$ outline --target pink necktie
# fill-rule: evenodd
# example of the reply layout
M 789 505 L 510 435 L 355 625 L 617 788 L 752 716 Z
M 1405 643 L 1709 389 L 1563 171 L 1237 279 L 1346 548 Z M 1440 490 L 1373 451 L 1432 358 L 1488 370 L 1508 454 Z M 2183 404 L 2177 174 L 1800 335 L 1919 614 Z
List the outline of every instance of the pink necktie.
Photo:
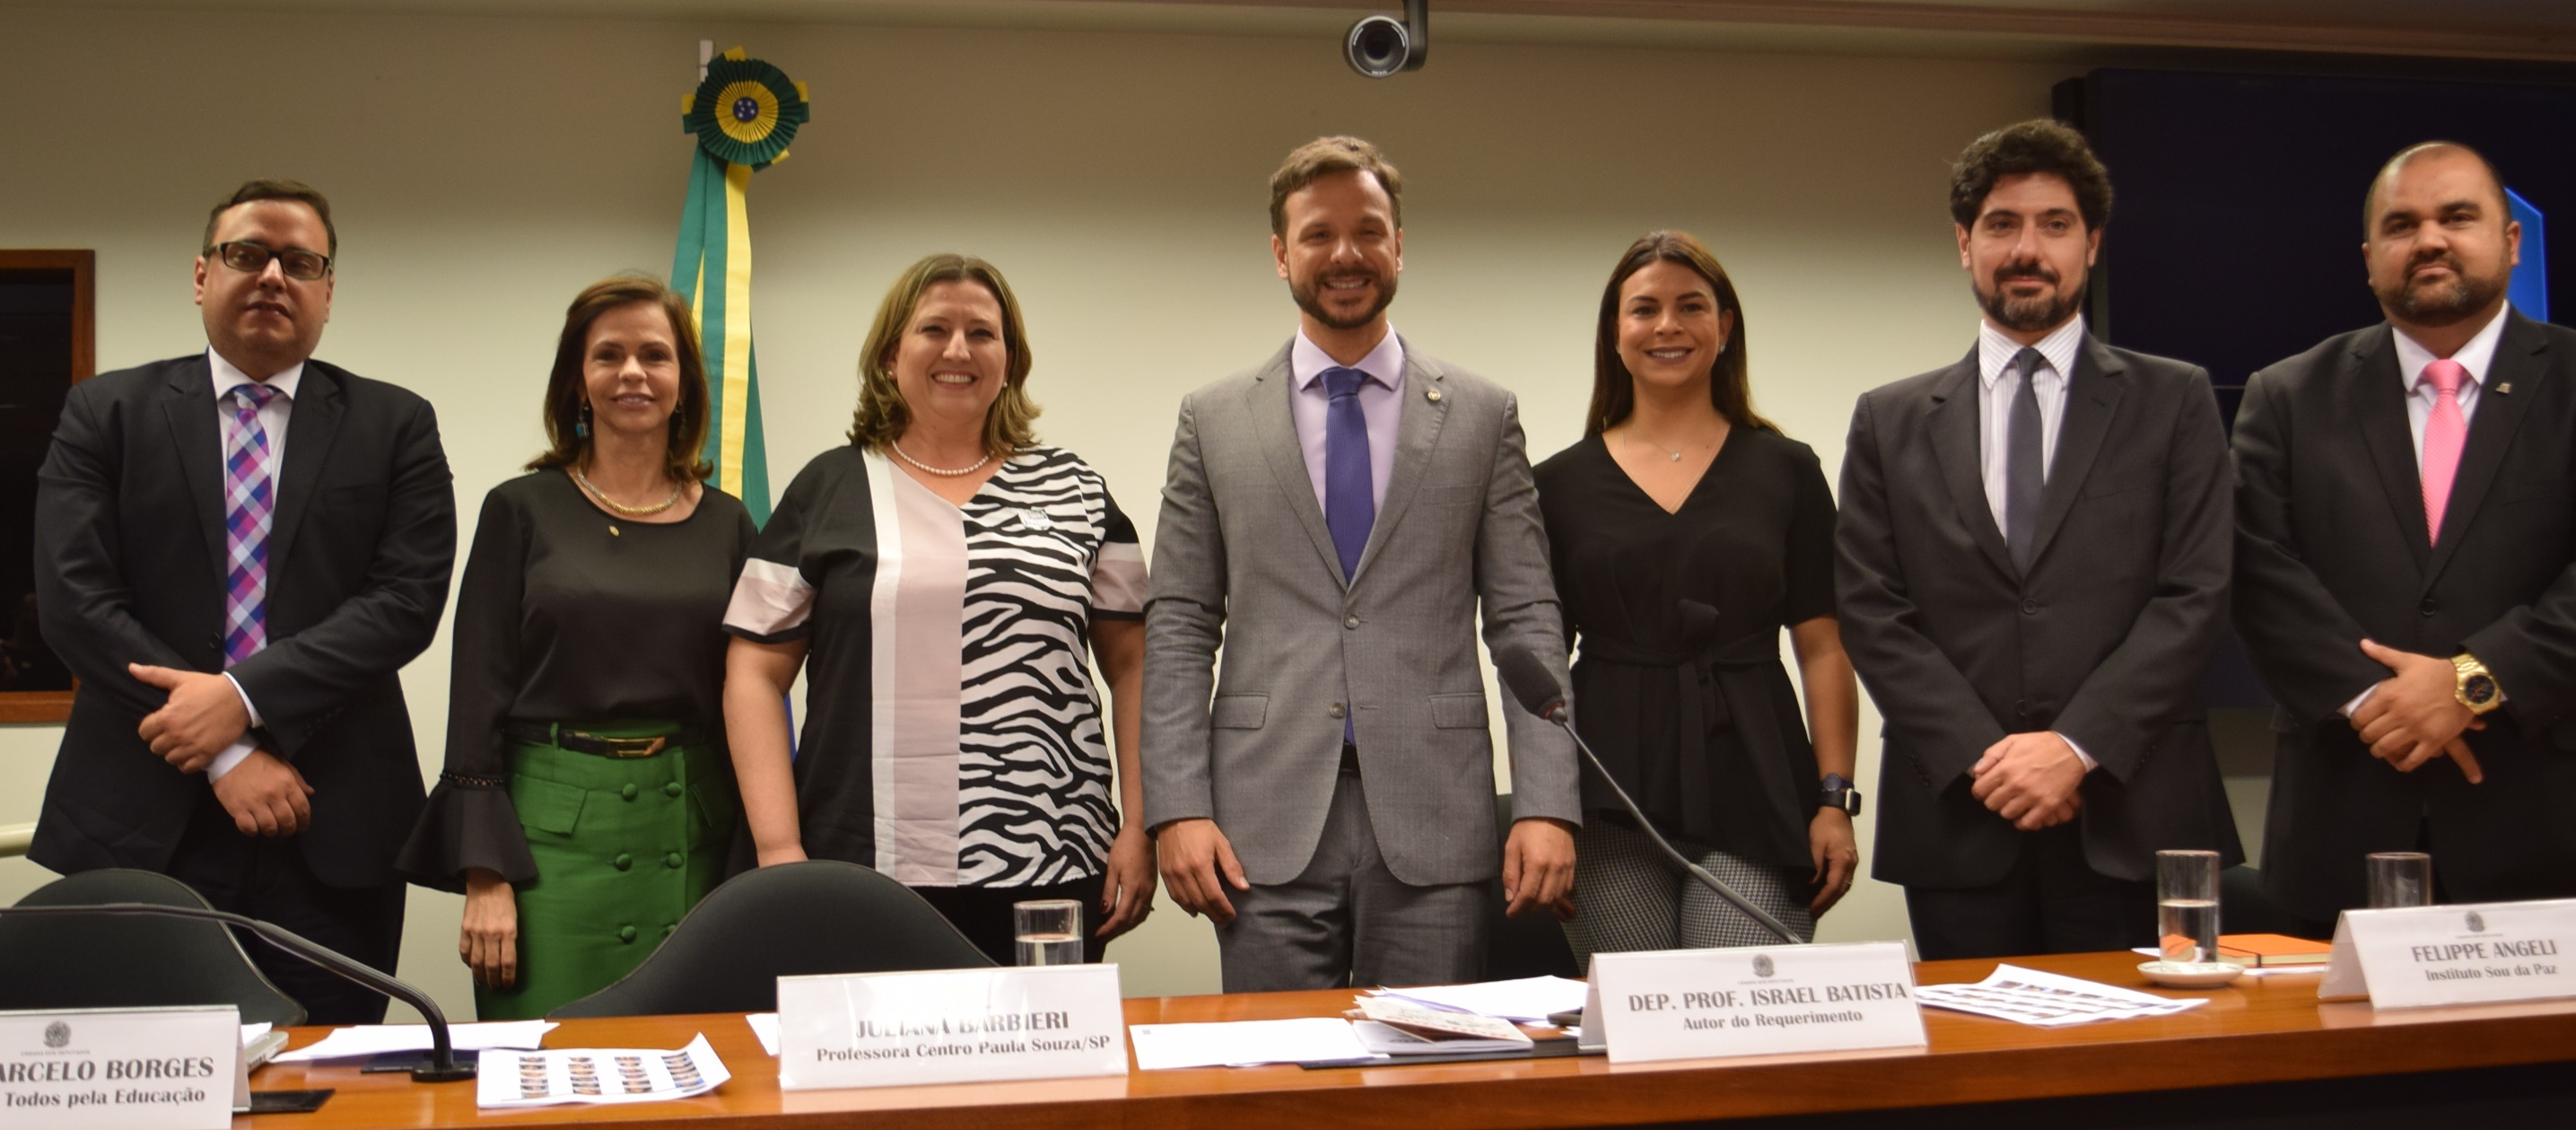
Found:
M 227 528 L 226 610 L 224 644 L 227 667 L 237 665 L 266 646 L 265 601 L 268 557 L 267 544 L 273 521 L 274 486 L 269 439 L 256 413 L 279 392 L 264 384 L 246 383 L 229 389 L 231 414 L 225 421 Z
M 2465 445 L 2466 425 L 2456 397 L 2467 374 L 2465 367 L 2453 360 L 2441 359 L 2431 362 L 2423 371 L 2423 379 L 2432 383 L 2438 393 L 2431 408 L 2423 436 L 2421 480 L 2430 541 L 2438 543 L 2447 502 L 2451 494 L 2457 467 Z

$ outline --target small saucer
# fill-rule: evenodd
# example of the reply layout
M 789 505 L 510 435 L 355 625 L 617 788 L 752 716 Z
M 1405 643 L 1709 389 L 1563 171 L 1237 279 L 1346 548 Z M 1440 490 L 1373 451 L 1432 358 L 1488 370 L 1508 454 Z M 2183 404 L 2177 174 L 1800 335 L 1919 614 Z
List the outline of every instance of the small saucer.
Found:
M 2159 960 L 2142 963 L 2136 968 L 2154 984 L 2174 988 L 2212 988 L 2230 984 L 2245 973 L 2244 967 L 2233 963 L 2219 962 L 2189 963 L 2172 963 Z

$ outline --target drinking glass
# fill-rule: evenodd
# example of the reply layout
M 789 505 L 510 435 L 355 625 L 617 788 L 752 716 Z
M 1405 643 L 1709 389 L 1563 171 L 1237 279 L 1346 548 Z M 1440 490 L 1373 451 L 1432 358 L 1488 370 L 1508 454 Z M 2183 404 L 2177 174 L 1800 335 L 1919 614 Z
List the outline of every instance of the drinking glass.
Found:
M 1017 902 L 1013 906 L 1016 964 L 1020 966 L 1041 966 L 1079 964 L 1084 960 L 1082 903 L 1077 900 L 1037 900 Z
M 2159 946 L 2161 959 L 2170 964 L 2196 964 L 2216 961 L 2219 927 L 2218 881 L 2220 857 L 2216 851 L 2190 850 L 2170 850 L 2157 852 L 2157 883 Z
M 2369 854 L 2366 858 L 2368 882 L 2368 907 L 2372 909 L 2428 906 L 2432 904 L 2432 869 L 2429 855 L 2421 852 L 2384 852 Z

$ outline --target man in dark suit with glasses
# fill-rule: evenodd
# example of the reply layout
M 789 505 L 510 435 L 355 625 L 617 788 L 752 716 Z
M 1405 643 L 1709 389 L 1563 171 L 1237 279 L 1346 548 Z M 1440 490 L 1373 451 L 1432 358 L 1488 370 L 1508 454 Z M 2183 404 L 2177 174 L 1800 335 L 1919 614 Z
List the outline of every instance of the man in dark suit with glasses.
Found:
M 431 642 L 445 602 L 456 537 L 451 479 L 429 404 L 413 393 L 310 359 L 331 312 L 337 237 L 324 196 L 294 181 L 247 183 L 212 209 L 194 279 L 209 344 L 204 352 L 102 375 L 71 390 L 39 478 L 37 598 L 44 634 L 81 682 L 47 790 L 30 858 L 61 873 L 118 866 L 163 872 L 190 884 L 218 908 L 268 920 L 379 969 L 394 968 L 405 894 L 391 863 L 423 802 L 411 726 L 396 673 Z M 383 998 L 319 969 L 255 945 L 251 957 L 320 1024 L 381 1021 Z

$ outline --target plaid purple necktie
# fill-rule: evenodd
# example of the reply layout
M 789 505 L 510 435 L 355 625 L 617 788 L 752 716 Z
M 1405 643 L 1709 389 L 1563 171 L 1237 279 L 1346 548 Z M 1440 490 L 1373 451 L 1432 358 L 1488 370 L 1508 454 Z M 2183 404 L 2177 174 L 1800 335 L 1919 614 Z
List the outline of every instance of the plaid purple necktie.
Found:
M 274 513 L 274 479 L 269 439 L 258 417 L 258 410 L 279 393 L 276 389 L 252 381 L 229 389 L 232 412 L 225 426 L 227 591 L 224 645 L 227 667 L 237 665 L 266 646 L 265 599 L 267 572 L 267 544 Z

